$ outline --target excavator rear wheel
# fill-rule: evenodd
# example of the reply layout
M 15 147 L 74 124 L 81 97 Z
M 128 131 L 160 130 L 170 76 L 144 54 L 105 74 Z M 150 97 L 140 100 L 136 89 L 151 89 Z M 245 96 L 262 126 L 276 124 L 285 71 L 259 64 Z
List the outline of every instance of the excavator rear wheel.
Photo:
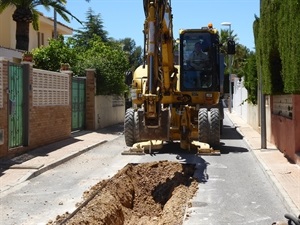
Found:
M 210 111 L 210 137 L 209 144 L 212 146 L 218 146 L 220 143 L 220 116 L 219 109 L 217 108 L 211 108 Z
M 201 142 L 208 143 L 209 141 L 210 130 L 208 116 L 208 110 L 205 108 L 200 108 L 198 112 L 198 138 L 199 142 Z

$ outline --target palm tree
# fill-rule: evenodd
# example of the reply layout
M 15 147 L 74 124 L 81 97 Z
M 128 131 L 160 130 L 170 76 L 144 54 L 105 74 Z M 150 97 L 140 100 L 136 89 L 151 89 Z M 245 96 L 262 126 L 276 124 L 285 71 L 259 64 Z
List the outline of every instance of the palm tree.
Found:
M 76 19 L 80 23 L 82 22 L 74 16 L 65 8 L 66 0 L 0 0 L 0 14 L 9 6 L 13 6 L 16 8 L 12 16 L 14 21 L 16 22 L 16 49 L 28 51 L 29 41 L 29 24 L 32 23 L 34 30 L 39 30 L 39 23 L 38 25 L 39 17 L 39 13 L 36 9 L 37 6 L 43 6 L 48 12 L 52 7 L 65 21 L 70 22 L 68 15 Z
M 227 46 L 227 42 L 230 37 L 235 41 L 236 44 L 238 40 L 237 34 L 233 34 L 234 30 L 231 30 L 230 33 L 225 29 L 221 29 L 220 36 L 220 43 L 224 44 L 221 46 L 221 50 L 223 53 L 227 53 L 227 49 L 226 51 Z

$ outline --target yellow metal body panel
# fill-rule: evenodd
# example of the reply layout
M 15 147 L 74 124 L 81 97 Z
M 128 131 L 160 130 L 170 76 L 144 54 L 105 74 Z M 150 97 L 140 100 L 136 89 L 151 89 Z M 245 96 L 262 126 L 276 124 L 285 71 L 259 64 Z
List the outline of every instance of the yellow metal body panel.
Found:
M 215 105 L 219 103 L 220 96 L 220 92 L 198 91 L 191 91 L 193 92 L 185 91 L 180 91 L 179 85 L 180 81 L 180 74 L 177 74 L 178 82 L 177 80 L 176 88 L 171 92 L 166 95 L 162 94 L 160 101 L 163 104 L 172 104 L 176 103 L 187 102 L 187 104 L 199 104 L 205 106 L 211 106 Z M 144 103 L 146 94 L 145 95 L 147 84 L 147 66 L 141 66 L 136 69 L 133 75 L 132 87 L 131 92 L 132 100 L 133 104 L 140 105 Z M 207 98 L 205 94 L 212 94 L 212 98 Z M 187 98 L 188 95 L 191 98 Z

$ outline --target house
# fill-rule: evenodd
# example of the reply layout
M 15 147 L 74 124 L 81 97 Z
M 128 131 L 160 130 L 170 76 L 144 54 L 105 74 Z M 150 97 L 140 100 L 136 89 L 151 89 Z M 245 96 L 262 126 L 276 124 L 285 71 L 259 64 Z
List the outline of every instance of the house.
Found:
M 16 27 L 16 22 L 12 20 L 12 15 L 15 9 L 14 7 L 9 7 L 3 11 L 0 15 L 0 57 L 4 57 L 9 59 L 14 62 L 20 62 L 22 54 L 22 51 L 15 49 L 16 43 L 15 37 Z M 54 19 L 47 17 L 40 13 L 39 21 L 40 25 L 39 31 L 35 31 L 30 23 L 29 46 L 29 50 L 42 46 L 48 46 L 48 40 L 53 37 L 54 33 Z M 73 29 L 57 21 L 57 33 L 64 35 L 72 35 Z

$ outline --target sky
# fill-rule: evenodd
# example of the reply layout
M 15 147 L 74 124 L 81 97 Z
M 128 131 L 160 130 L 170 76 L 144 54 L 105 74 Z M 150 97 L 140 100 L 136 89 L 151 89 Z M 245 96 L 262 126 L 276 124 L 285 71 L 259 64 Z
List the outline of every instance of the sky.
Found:
M 259 16 L 259 5 L 260 0 L 171 0 L 173 19 L 173 35 L 175 39 L 179 37 L 179 29 L 186 29 L 199 28 L 205 26 L 211 22 L 215 28 L 219 30 L 229 28 L 229 26 L 222 26 L 221 23 L 226 22 L 231 23 L 231 29 L 238 37 L 238 42 L 251 50 L 254 50 L 253 23 L 255 15 Z M 96 15 L 100 14 L 103 23 L 104 29 L 108 32 L 108 36 L 117 40 L 129 37 L 135 41 L 137 46 L 143 47 L 143 26 L 145 19 L 143 7 L 143 0 L 90 0 L 90 3 L 83 0 L 68 0 L 66 7 L 72 14 L 82 21 L 86 21 L 86 13 L 90 7 Z M 58 21 L 74 29 L 79 29 L 84 27 L 74 19 L 69 23 L 58 17 Z M 53 11 L 46 12 L 43 8 L 37 8 L 46 16 L 53 17 Z

